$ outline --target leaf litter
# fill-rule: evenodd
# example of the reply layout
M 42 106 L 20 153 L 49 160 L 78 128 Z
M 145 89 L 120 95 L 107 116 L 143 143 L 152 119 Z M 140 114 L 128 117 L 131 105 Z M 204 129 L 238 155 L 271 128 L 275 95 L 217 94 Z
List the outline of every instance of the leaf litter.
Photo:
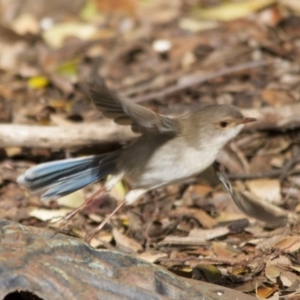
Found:
M 95 69 L 119 93 L 160 113 L 174 115 L 190 112 L 205 103 L 224 103 L 236 105 L 249 115 L 260 117 L 258 122 L 246 128 L 240 136 L 221 152 L 218 160 L 230 183 L 223 182 L 232 195 L 226 193 L 213 171 L 179 186 L 171 186 L 149 193 L 135 205 L 123 208 L 91 241 L 91 246 L 127 252 L 160 265 L 179 275 L 231 287 L 262 299 L 277 299 L 283 296 L 293 300 L 299 295 L 300 249 L 299 228 L 299 162 L 298 158 L 299 142 L 300 114 L 298 85 L 300 78 L 298 67 L 300 26 L 299 10 L 295 1 L 206 1 L 201 5 L 194 1 L 115 1 L 111 6 L 105 0 L 83 1 L 80 5 L 71 4 L 68 12 L 50 2 L 34 10 L 19 9 L 12 18 L 7 7 L 0 11 L 7 23 L 0 25 L 0 67 L 2 75 L 0 81 L 0 122 L 12 125 L 23 124 L 48 126 L 99 125 L 102 116 L 92 107 L 84 95 L 84 82 Z M 44 204 L 39 201 L 39 195 L 29 195 L 16 184 L 16 178 L 30 166 L 45 161 L 108 151 L 121 147 L 125 140 L 115 139 L 106 143 L 65 148 L 57 141 L 44 150 L 37 142 L 35 147 L 16 146 L 6 147 L 1 151 L 0 178 L 1 187 L 0 212 L 1 218 L 10 218 L 27 225 L 56 227 L 49 220 L 67 213 L 94 192 L 94 187 L 89 187 L 57 201 Z M 130 186 L 121 182 L 110 194 L 96 199 L 90 207 L 78 214 L 67 228 L 83 239 L 84 233 L 98 225 L 116 206 Z M 249 218 L 249 206 L 256 208 Z M 272 222 L 283 216 L 284 223 Z M 265 214 L 257 221 L 258 212 Z

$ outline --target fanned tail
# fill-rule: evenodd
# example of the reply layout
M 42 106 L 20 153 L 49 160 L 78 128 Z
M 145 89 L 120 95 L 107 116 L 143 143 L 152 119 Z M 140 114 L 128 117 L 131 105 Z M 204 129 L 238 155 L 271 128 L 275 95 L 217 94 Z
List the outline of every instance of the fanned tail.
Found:
M 18 183 L 25 186 L 31 192 L 45 191 L 41 198 L 42 201 L 59 198 L 73 192 L 99 180 L 114 172 L 116 170 L 116 166 L 115 162 L 120 152 L 116 151 L 107 154 L 61 160 L 44 163 L 36 166 L 29 169 L 17 179 Z

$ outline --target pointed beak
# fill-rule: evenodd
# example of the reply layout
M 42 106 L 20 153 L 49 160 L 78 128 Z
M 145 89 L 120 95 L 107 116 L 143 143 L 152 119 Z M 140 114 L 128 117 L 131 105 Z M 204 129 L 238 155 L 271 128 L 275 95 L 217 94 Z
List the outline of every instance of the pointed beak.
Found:
M 258 119 L 254 118 L 243 118 L 242 120 L 237 123 L 240 124 L 244 124 L 256 121 Z

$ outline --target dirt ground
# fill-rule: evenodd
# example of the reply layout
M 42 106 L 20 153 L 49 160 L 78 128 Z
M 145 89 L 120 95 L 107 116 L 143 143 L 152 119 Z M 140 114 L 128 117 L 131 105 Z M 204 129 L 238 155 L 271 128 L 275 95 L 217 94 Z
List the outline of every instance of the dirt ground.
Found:
M 155 263 L 181 276 L 209 282 L 244 292 L 262 299 L 297 299 L 300 295 L 300 241 L 299 237 L 300 185 L 300 2 L 289 0 L 256 0 L 240 1 L 208 0 L 113 0 L 40 1 L 38 6 L 34 0 L 6 1 L 0 2 L 1 23 L 0 28 L 0 217 L 36 227 L 50 227 L 84 239 L 85 234 L 101 223 L 116 207 L 131 186 L 122 181 L 108 194 L 95 197 L 93 203 L 80 212 L 63 228 L 57 220 L 69 213 L 100 187 L 102 183 L 97 183 L 58 200 L 47 203 L 40 202 L 40 194 L 31 195 L 16 183 L 16 178 L 30 167 L 39 163 L 59 159 L 107 152 L 121 147 L 136 135 L 129 129 L 106 120 L 95 108 L 87 97 L 86 80 L 97 73 L 120 95 L 165 115 L 178 116 L 194 111 L 204 104 L 212 103 L 236 105 L 248 117 L 258 118 L 257 122 L 247 125 L 241 134 L 222 150 L 217 159 L 220 169 L 226 176 L 233 191 L 229 194 L 212 171 L 180 185 L 173 185 L 150 192 L 132 206 L 123 207 L 90 242 L 91 247 L 118 250 Z

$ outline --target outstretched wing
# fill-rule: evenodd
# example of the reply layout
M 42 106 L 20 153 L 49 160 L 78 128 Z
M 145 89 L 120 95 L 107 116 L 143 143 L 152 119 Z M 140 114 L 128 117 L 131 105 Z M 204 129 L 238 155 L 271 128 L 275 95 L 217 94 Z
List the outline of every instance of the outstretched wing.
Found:
M 89 80 L 89 95 L 96 108 L 102 112 L 105 117 L 113 119 L 117 124 L 124 125 L 131 125 L 133 131 L 142 133 L 153 132 L 158 132 L 163 134 L 174 135 L 178 134 L 180 131 L 180 125 L 177 120 L 157 114 L 150 110 L 126 99 L 122 99 L 114 92 L 108 89 L 104 81 L 100 78 Z

